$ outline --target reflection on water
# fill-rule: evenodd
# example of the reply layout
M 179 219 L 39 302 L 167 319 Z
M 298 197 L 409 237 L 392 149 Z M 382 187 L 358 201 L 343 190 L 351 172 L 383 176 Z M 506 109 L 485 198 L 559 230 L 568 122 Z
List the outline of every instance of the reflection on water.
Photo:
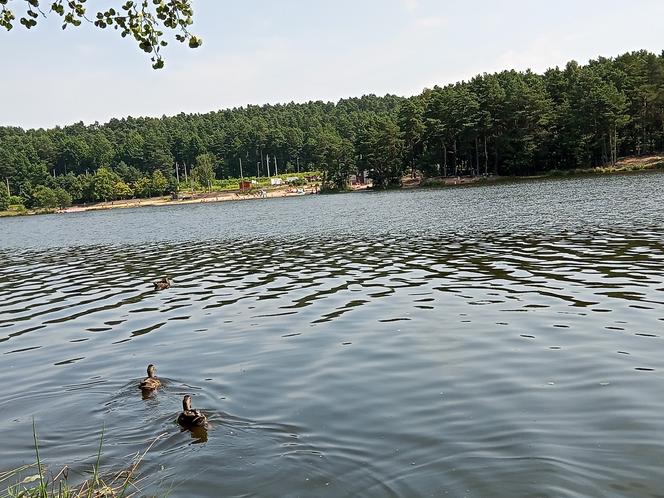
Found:
M 157 439 L 141 465 L 151 493 L 184 496 L 270 496 L 656 496 L 660 491 L 664 423 L 662 323 L 664 319 L 664 216 L 659 208 L 664 184 L 664 175 L 626 176 L 446 190 L 306 198 L 0 220 L 0 357 L 3 375 L 0 404 L 1 470 L 32 460 L 31 426 L 34 415 L 45 459 L 85 470 L 95 456 L 100 431 L 105 430 L 104 465 L 122 465 Z M 176 423 L 183 394 L 190 394 L 211 423 L 206 432 L 182 431 Z M 157 364 L 164 386 L 145 398 L 137 387 L 149 363 Z M 166 275 L 172 279 L 172 288 L 154 293 L 152 282 Z

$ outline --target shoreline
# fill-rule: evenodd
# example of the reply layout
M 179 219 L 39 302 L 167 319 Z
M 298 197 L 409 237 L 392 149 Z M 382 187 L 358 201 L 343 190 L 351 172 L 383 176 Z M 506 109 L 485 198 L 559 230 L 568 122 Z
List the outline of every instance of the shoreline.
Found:
M 495 184 L 503 182 L 513 182 L 533 180 L 569 178 L 600 175 L 607 175 L 664 171 L 664 155 L 648 155 L 650 156 L 621 158 L 614 166 L 605 166 L 565 170 L 554 170 L 528 175 L 495 175 L 467 177 L 435 177 L 423 179 L 418 182 L 409 178 L 410 182 L 417 183 L 413 185 L 404 185 L 400 188 L 428 188 L 447 187 L 482 184 Z
M 193 192 L 189 194 L 182 192 L 185 198 L 174 200 L 167 196 L 110 201 L 84 205 L 75 205 L 62 209 L 46 209 L 19 211 L 0 211 L 0 218 L 44 214 L 65 214 L 99 210 L 122 209 L 155 206 L 167 206 L 252 200 L 272 198 L 297 197 L 320 194 L 318 185 L 308 185 L 297 189 L 286 186 L 265 189 L 256 191 L 242 192 L 238 190 L 210 192 Z M 509 176 L 499 175 L 479 176 L 435 177 L 427 178 L 404 176 L 401 187 L 394 190 L 405 190 L 462 186 L 495 184 L 503 182 L 527 180 L 565 178 L 585 176 L 633 173 L 664 170 L 664 155 L 652 155 L 643 157 L 630 157 L 621 159 L 613 166 L 568 170 L 555 170 L 539 174 L 522 176 Z M 369 185 L 354 185 L 348 192 L 372 190 Z
M 63 214 L 98 210 L 121 209 L 154 206 L 167 206 L 208 203 L 251 200 L 271 198 L 296 197 L 316 194 L 319 190 L 314 186 L 307 186 L 298 190 L 287 187 L 281 187 L 262 190 L 266 193 L 262 196 L 260 191 L 242 192 L 238 190 L 210 192 L 180 193 L 186 197 L 176 200 L 166 196 L 147 198 L 141 198 L 113 201 L 108 201 L 85 205 L 75 205 L 68 208 L 53 211 L 57 214 Z

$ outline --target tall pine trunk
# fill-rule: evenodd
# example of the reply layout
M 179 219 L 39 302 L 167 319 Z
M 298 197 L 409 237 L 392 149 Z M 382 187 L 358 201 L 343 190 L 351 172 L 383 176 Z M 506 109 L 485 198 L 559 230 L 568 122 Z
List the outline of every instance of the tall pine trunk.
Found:
M 478 138 L 476 135 L 475 140 L 475 172 L 474 176 L 479 176 L 479 151 Z
M 498 168 L 499 156 L 498 151 L 497 140 L 496 143 L 494 145 L 495 149 L 494 150 L 494 174 L 497 175 L 498 175 Z

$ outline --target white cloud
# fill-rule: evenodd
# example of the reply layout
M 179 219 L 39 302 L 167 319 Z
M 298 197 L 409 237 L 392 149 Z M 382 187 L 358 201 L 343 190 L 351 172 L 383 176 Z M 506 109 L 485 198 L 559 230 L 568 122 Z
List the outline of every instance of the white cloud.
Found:
M 413 11 L 417 10 L 419 7 L 419 0 L 401 0 L 403 5 L 405 9 L 412 12 Z
M 504 51 L 497 57 L 494 70 L 498 71 L 504 69 L 531 69 L 538 72 L 541 72 L 566 60 L 566 48 L 570 45 L 576 45 L 579 40 L 579 35 L 568 35 L 563 37 L 559 36 L 541 35 L 524 47 L 514 48 Z
M 447 23 L 447 18 L 440 16 L 431 16 L 429 17 L 421 17 L 416 19 L 413 24 L 416 29 L 420 29 L 429 30 L 439 28 Z
M 664 13 L 664 5 L 649 4 L 656 15 L 641 19 L 638 8 L 610 9 L 600 17 L 590 4 L 609 0 L 589 0 L 583 11 L 550 7 L 527 10 L 504 6 L 499 8 L 487 0 L 486 9 L 460 3 L 399 0 L 377 14 L 368 1 L 351 21 L 329 2 L 323 16 L 318 4 L 305 11 L 295 6 L 281 18 L 274 12 L 269 16 L 255 16 L 238 7 L 235 19 L 215 18 L 213 10 L 200 25 L 205 44 L 195 52 L 174 43 L 168 47 L 166 69 L 154 72 L 133 44 L 104 33 L 81 30 L 47 33 L 33 39 L 23 32 L 8 34 L 10 43 L 0 46 L 0 57 L 12 71 L 12 78 L 0 78 L 0 92 L 7 97 L 0 118 L 0 125 L 50 126 L 78 121 L 105 121 L 112 117 L 203 112 L 234 106 L 318 99 L 331 100 L 367 93 L 413 95 L 424 88 L 459 81 L 483 72 L 531 68 L 538 71 L 575 59 L 582 63 L 599 55 L 613 56 L 629 50 L 642 48 L 660 52 L 662 44 L 657 24 Z M 560 0 L 572 6 L 573 0 Z

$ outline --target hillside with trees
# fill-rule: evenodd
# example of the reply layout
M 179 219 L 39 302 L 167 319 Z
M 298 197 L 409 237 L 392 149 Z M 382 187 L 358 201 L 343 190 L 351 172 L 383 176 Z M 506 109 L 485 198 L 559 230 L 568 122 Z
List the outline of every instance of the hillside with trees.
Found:
M 220 180 L 240 177 L 240 163 L 245 177 L 264 177 L 280 173 L 314 170 L 321 171 L 327 189 L 344 189 L 351 174 L 368 170 L 376 188 L 397 187 L 404 173 L 417 171 L 426 177 L 469 175 L 522 175 L 614 164 L 620 156 L 649 154 L 664 151 L 664 56 L 643 51 L 590 61 L 586 66 L 571 61 L 563 68 L 550 69 L 543 74 L 513 71 L 479 75 L 468 81 L 424 90 L 422 94 L 408 98 L 389 95 L 343 99 L 336 103 L 316 102 L 243 107 L 202 114 L 180 114 L 173 117 L 112 119 L 109 123 L 30 130 L 0 126 L 0 177 L 10 193 L 4 192 L 0 203 L 19 202 L 29 206 L 52 206 L 135 197 L 146 197 L 173 193 L 183 181 L 209 190 Z

